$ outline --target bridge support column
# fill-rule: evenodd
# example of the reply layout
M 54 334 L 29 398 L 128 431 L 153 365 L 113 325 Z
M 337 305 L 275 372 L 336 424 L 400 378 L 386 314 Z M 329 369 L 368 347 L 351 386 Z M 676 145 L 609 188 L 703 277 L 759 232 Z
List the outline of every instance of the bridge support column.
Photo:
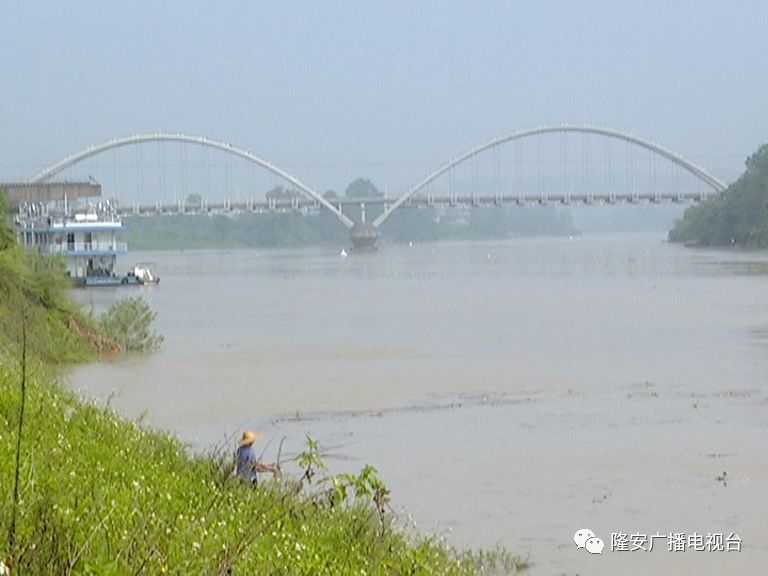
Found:
M 355 250 L 363 252 L 368 252 L 376 249 L 375 244 L 378 237 L 378 229 L 370 223 L 358 222 L 350 229 L 350 238 Z

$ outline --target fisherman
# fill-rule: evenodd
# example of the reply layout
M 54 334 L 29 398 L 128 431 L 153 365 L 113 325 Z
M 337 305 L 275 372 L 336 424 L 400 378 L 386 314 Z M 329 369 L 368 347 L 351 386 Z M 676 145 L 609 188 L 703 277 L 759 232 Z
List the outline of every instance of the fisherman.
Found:
M 257 485 L 257 473 L 270 472 L 274 474 L 278 472 L 277 467 L 260 462 L 252 445 L 261 438 L 261 434 L 250 430 L 246 430 L 239 441 L 236 456 L 236 475 L 241 477 L 249 481 L 253 485 Z

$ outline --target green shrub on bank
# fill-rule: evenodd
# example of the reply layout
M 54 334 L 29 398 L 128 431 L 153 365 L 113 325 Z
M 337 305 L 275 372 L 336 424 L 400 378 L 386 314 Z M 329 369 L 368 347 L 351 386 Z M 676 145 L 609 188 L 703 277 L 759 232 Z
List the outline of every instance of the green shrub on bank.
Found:
M 230 477 L 230 458 L 191 457 L 180 443 L 171 436 L 147 430 L 92 404 L 85 404 L 50 382 L 35 368 L 28 382 L 27 415 L 22 444 L 21 490 L 15 550 L 9 550 L 5 536 L 9 529 L 15 444 L 20 400 L 18 367 L 5 356 L 0 365 L 0 539 L 0 560 L 10 561 L 15 574 L 383 574 L 475 574 L 484 558 L 470 555 L 457 556 L 436 541 L 409 536 L 393 527 L 389 518 L 383 523 L 375 506 L 365 497 L 332 507 L 328 499 L 295 493 L 296 481 L 263 483 L 254 489 Z M 502 553 L 493 562 L 513 568 L 517 560 Z M 371 477 L 361 473 L 363 482 Z
M 151 327 L 156 315 L 142 297 L 129 297 L 117 301 L 104 313 L 98 318 L 98 326 L 102 334 L 107 338 L 118 345 L 123 352 L 145 352 L 157 350 L 162 343 L 163 337 L 157 334 Z

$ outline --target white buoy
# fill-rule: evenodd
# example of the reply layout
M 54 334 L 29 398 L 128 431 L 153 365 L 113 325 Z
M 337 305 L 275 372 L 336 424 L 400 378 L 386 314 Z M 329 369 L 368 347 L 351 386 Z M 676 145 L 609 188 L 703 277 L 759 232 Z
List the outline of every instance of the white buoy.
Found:
M 340 252 L 340 256 L 343 258 L 347 257 L 348 255 L 345 249 L 342 249 Z

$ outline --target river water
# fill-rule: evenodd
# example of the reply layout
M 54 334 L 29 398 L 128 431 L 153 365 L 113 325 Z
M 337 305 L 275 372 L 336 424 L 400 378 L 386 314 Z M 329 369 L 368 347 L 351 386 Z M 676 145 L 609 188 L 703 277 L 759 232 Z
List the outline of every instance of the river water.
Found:
M 333 249 L 156 252 L 132 254 L 132 259 L 154 261 L 163 279 L 158 287 L 93 289 L 74 293 L 85 306 L 100 312 L 118 297 L 141 294 L 158 314 L 155 328 L 166 338 L 160 353 L 83 366 L 69 376 L 69 386 L 130 416 L 175 433 L 197 450 L 226 445 L 247 426 L 264 432 L 264 459 L 275 460 L 281 437 L 286 436 L 283 457 L 299 453 L 307 433 L 318 440 L 332 472 L 357 471 L 366 463 L 374 464 L 392 492 L 392 506 L 402 523 L 441 536 L 454 546 L 493 548 L 497 543 L 531 558 L 530 574 L 761 574 L 768 563 L 768 387 L 768 254 L 694 250 L 664 243 L 661 233 L 386 246 L 375 254 L 343 257 Z M 733 536 L 730 551 L 668 551 L 668 536 L 673 533 Z M 610 550 L 622 533 L 655 537 L 652 551 Z M 573 534 L 587 527 L 606 542 L 602 556 L 575 547 Z

